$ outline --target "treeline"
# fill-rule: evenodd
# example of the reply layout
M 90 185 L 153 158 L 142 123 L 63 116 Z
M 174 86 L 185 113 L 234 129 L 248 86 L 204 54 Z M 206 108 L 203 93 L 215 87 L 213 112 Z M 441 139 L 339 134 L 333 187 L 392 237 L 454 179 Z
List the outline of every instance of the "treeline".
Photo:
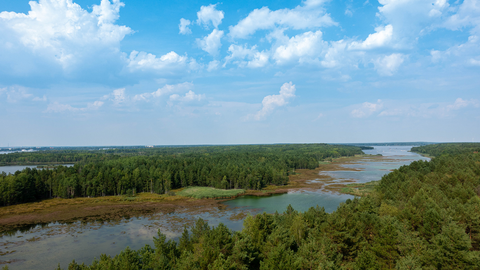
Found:
M 166 241 L 166 237 L 159 232 L 159 237 L 154 239 L 154 247 L 147 246 L 137 251 L 128 248 L 115 257 L 102 255 L 89 266 L 72 262 L 67 269 L 480 269 L 480 154 L 471 153 L 454 156 L 444 155 L 429 162 L 417 161 L 408 166 L 404 166 L 383 177 L 375 192 L 370 196 L 348 200 L 340 205 L 336 211 L 330 214 L 326 213 L 323 208 L 312 208 L 301 214 L 290 207 L 282 214 L 263 214 L 247 217 L 242 232 L 232 232 L 222 224 L 216 227 L 210 227 L 200 218 L 190 230 L 185 230 L 178 242 Z
M 444 154 L 455 155 L 466 153 L 472 153 L 480 151 L 480 143 L 443 143 L 437 144 L 428 145 L 417 147 L 413 147 L 410 151 L 423 154 L 427 154 L 431 156 L 439 156 Z
M 288 175 L 296 169 L 313 169 L 318 167 L 319 162 L 327 158 L 353 155 L 362 153 L 359 147 L 319 144 L 302 145 L 237 146 L 225 147 L 198 147 L 188 150 L 183 148 L 164 150 L 164 154 L 118 157 L 84 164 L 78 163 L 71 167 L 60 166 L 52 170 L 25 169 L 9 175 L 4 174 L 0 175 L 0 205 L 9 205 L 28 202 L 55 197 L 67 198 L 130 194 L 141 192 L 165 193 L 172 189 L 190 186 L 205 186 L 226 189 L 238 188 L 247 189 L 260 189 L 268 185 L 285 185 L 288 181 Z
M 24 152 L 18 152 L 0 155 L 0 166 L 11 165 L 19 165 L 52 164 L 81 163 L 96 162 L 114 159 L 121 157 L 117 155 L 107 155 L 103 153 L 97 153 L 83 151 L 65 150 L 52 150 L 50 151 Z
M 315 155 L 318 160 L 328 157 L 346 156 L 363 153 L 358 149 L 372 149 L 368 147 L 366 148 L 350 146 L 319 144 L 275 144 L 271 145 L 229 145 L 207 146 L 162 146 L 150 148 L 140 147 L 129 147 L 107 148 L 99 149 L 99 148 L 79 150 L 64 149 L 60 150 L 47 150 L 32 152 L 19 152 L 0 155 L 0 165 L 24 165 L 54 163 L 58 164 L 63 163 L 86 163 L 117 159 L 121 157 L 138 156 L 167 156 L 188 154 L 227 153 L 270 153 L 301 154 Z

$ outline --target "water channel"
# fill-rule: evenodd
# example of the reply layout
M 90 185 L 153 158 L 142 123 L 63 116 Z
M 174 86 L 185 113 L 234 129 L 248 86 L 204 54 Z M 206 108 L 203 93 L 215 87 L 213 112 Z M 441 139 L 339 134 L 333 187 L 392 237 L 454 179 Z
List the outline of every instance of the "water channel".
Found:
M 26 168 L 41 170 L 45 168 L 40 166 L 53 166 L 51 165 L 37 165 L 29 166 L 21 165 L 17 165 L 15 166 L 0 166 L 0 175 L 3 171 L 4 172 L 8 175 L 9 174 L 13 174 L 17 171 L 21 171 Z M 61 164 L 62 166 L 69 167 L 74 166 L 74 164 Z M 54 165 L 57 166 L 59 165 Z
M 280 195 L 265 197 L 246 196 L 225 202 L 223 207 L 204 209 L 187 209 L 169 214 L 160 213 L 149 216 L 128 219 L 112 222 L 98 222 L 83 224 L 79 222 L 70 224 L 51 223 L 43 226 L 39 225 L 24 231 L 19 231 L 0 237 L 0 263 L 9 263 L 9 269 L 54 269 L 59 262 L 62 268 L 66 268 L 72 260 L 89 264 L 102 253 L 113 256 L 117 254 L 128 246 L 133 249 L 138 249 L 147 244 L 153 245 L 153 238 L 159 229 L 170 239 L 176 239 L 181 235 L 184 225 L 190 226 L 199 218 L 205 219 L 213 227 L 222 222 L 232 230 L 242 230 L 243 221 L 247 214 L 283 212 L 290 203 L 295 210 L 304 211 L 311 207 L 318 205 L 325 208 L 326 212 L 333 212 L 342 202 L 354 196 L 329 192 L 321 190 L 299 190 Z M 429 160 L 417 154 L 408 152 L 411 147 L 379 146 L 372 150 L 365 150 L 364 153 L 373 155 L 382 154 L 382 158 L 373 159 L 366 157 L 354 162 L 344 164 L 345 170 L 326 172 L 319 172 L 333 177 L 332 183 L 353 182 L 366 182 L 380 179 L 392 170 L 417 160 Z

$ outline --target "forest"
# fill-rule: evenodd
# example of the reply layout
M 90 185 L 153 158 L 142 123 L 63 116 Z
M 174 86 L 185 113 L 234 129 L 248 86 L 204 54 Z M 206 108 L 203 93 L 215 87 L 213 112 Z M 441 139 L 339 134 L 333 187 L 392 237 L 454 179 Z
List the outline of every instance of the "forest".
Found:
M 445 154 L 455 155 L 463 153 L 474 153 L 480 151 L 480 143 L 443 143 L 441 144 L 436 144 L 426 145 L 418 147 L 412 147 L 411 151 L 416 152 L 422 154 L 426 154 L 430 156 L 439 156 Z
M 262 214 L 247 217 L 242 231 L 233 232 L 222 224 L 213 228 L 200 218 L 192 228 L 186 228 L 178 241 L 169 240 L 159 231 L 153 247 L 148 245 L 138 250 L 126 249 L 114 257 L 102 255 L 90 265 L 71 263 L 67 269 L 354 269 L 480 269 L 480 154 L 468 152 L 455 155 L 444 154 L 429 161 L 417 161 L 402 167 L 383 177 L 373 193 L 369 196 L 348 200 L 340 205 L 336 211 L 329 214 L 321 207 L 313 207 L 305 212 L 297 212 L 289 206 L 283 214 Z M 452 145 L 446 145 L 431 149 L 444 151 Z
M 53 169 L 25 169 L 9 175 L 0 174 L 0 204 L 5 206 L 57 197 L 64 198 L 105 196 L 110 195 L 133 195 L 139 192 L 165 193 L 173 189 L 191 186 L 202 186 L 226 189 L 260 189 L 268 185 L 284 185 L 288 183 L 288 175 L 299 169 L 315 169 L 321 161 L 342 156 L 351 156 L 363 153 L 361 147 L 323 144 L 286 144 L 282 145 L 248 145 L 226 146 L 168 147 L 155 148 L 113 149 L 99 151 L 65 150 L 0 155 L 1 160 L 7 162 L 18 162 L 22 161 L 37 162 L 48 160 L 54 160 L 64 162 L 76 162 L 72 167 L 60 166 Z

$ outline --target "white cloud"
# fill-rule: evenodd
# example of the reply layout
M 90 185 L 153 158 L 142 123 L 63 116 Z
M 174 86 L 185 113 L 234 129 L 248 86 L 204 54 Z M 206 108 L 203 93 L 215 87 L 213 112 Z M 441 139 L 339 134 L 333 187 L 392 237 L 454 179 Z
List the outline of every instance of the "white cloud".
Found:
M 264 66 L 268 63 L 269 57 L 267 53 L 262 51 L 263 52 L 255 52 L 253 56 L 253 59 L 247 63 L 247 67 L 252 68 L 259 68 Z
M 449 5 L 446 0 L 438 0 L 434 1 L 426 0 L 379 0 L 379 4 L 383 5 L 379 7 L 377 16 L 384 20 L 383 21 L 392 26 L 395 31 L 392 36 L 392 46 L 400 48 L 412 48 L 418 40 L 418 37 L 432 30 L 442 22 L 442 14 L 448 11 Z
M 388 106 L 389 108 L 381 112 L 378 116 L 402 116 L 415 117 L 430 118 L 434 117 L 439 118 L 446 118 L 454 116 L 454 112 L 463 109 L 470 107 L 478 108 L 480 104 L 477 99 L 466 99 L 458 98 L 452 103 L 445 102 L 437 103 L 406 104 L 394 102 Z
M 254 10 L 245 18 L 239 21 L 237 25 L 228 27 L 230 31 L 229 35 L 233 38 L 246 38 L 259 30 L 271 30 L 278 27 L 296 29 L 296 30 L 336 25 L 336 24 L 320 5 L 325 1 L 306 1 L 304 6 L 298 6 L 293 9 L 282 9 L 273 11 L 266 7 Z
M 33 95 L 29 93 L 28 93 L 26 89 L 22 87 L 11 87 L 7 92 L 7 101 L 11 103 L 15 103 L 21 100 L 26 99 L 33 97 Z
M 449 17 L 445 22 L 444 26 L 449 29 L 454 30 L 459 30 L 464 27 L 473 26 L 472 34 L 480 34 L 480 6 L 477 0 L 464 0 L 458 8 L 458 12 Z
M 301 63 L 312 59 L 317 57 L 322 50 L 325 45 L 322 40 L 322 31 L 310 32 L 311 31 L 295 36 L 289 39 L 287 43 L 276 48 L 273 58 L 275 59 L 277 64 L 281 64 L 289 62 L 293 60 L 298 61 Z
M 457 98 L 455 102 L 453 104 L 445 106 L 447 111 L 453 110 L 457 110 L 470 106 L 478 107 L 479 105 L 478 101 L 476 100 L 465 100 L 461 98 Z
M 48 98 L 44 95 L 43 97 L 37 97 L 30 93 L 29 89 L 28 88 L 21 86 L 16 85 L 12 86 L 3 88 L 0 88 L 0 96 L 2 93 L 6 93 L 7 98 L 7 102 L 11 103 L 15 103 L 19 102 L 23 100 L 36 101 L 46 101 L 47 99 Z
M 91 14 L 70 0 L 39 0 L 39 2 L 29 1 L 31 9 L 27 14 L 11 12 L 0 12 L 0 30 L 4 31 L 4 34 L 8 34 L 10 46 L 0 48 L 2 59 L 7 60 L 15 59 L 8 55 L 14 53 L 23 54 L 27 53 L 35 56 L 30 61 L 40 69 L 45 67 L 43 63 L 36 63 L 38 61 L 55 63 L 65 70 L 70 70 L 76 66 L 88 64 L 92 60 L 99 58 L 115 58 L 120 59 L 119 42 L 133 31 L 128 27 L 114 24 L 119 16 L 119 10 L 124 4 L 118 0 L 102 0 L 100 5 L 94 5 Z
M 183 96 L 181 96 L 177 94 L 174 94 L 170 96 L 170 101 L 188 102 L 199 101 L 200 101 L 205 98 L 205 95 L 203 94 L 196 94 L 192 91 L 190 90 Z
M 126 98 L 125 93 L 125 88 L 121 88 L 123 89 L 117 89 L 113 91 L 111 100 L 112 100 L 115 105 L 118 105 L 124 102 L 125 102 Z
M 324 3 L 330 1 L 328 0 L 306 0 L 302 1 L 306 7 L 315 7 L 323 5 Z
M 351 111 L 351 115 L 356 118 L 362 118 L 367 117 L 378 111 L 383 108 L 383 103 L 380 99 L 375 103 L 373 103 L 365 102 L 359 106 L 356 107 L 359 107 Z
M 174 85 L 166 85 L 161 88 L 160 88 L 155 91 L 150 93 L 146 93 L 135 95 L 133 98 L 134 101 L 140 101 L 144 100 L 147 101 L 154 98 L 159 98 L 159 97 L 173 93 L 180 92 L 184 92 L 193 88 L 193 84 L 188 82 L 178 84 Z
M 220 64 L 220 62 L 216 60 L 214 60 L 210 62 L 209 63 L 207 67 L 207 71 L 209 71 L 209 72 L 214 70 L 218 69 L 218 68 Z
M 326 51 L 325 55 L 321 63 L 322 67 L 333 68 L 339 66 L 345 63 L 343 59 L 347 56 L 348 52 L 346 52 L 347 43 L 343 40 L 338 40 L 340 41 L 331 42 L 330 45 Z
M 265 118 L 269 114 L 277 107 L 285 106 L 289 100 L 295 97 L 295 93 L 296 89 L 292 82 L 284 83 L 281 88 L 279 95 L 270 95 L 265 97 L 262 101 L 262 109 L 252 117 L 256 120 L 260 120 Z
M 354 16 L 353 15 L 353 11 L 349 8 L 347 8 L 344 13 L 346 15 L 350 17 Z
M 469 61 L 471 65 L 476 66 L 480 66 L 480 60 L 478 60 L 471 58 Z
M 188 57 L 179 55 L 172 51 L 158 58 L 154 55 L 149 53 L 143 52 L 132 51 L 129 57 L 128 61 L 128 68 L 132 71 L 138 71 L 136 70 L 145 71 L 151 71 L 171 73 L 172 72 L 179 69 L 184 68 L 187 64 Z
M 375 68 L 380 75 L 385 76 L 392 76 L 393 74 L 399 67 L 404 61 L 404 56 L 401 54 L 397 53 L 393 53 L 393 54 L 382 57 L 377 58 L 374 62 Z
M 225 67 L 228 62 L 232 62 L 236 64 L 240 67 L 259 68 L 265 66 L 268 62 L 269 58 L 269 54 L 264 51 L 260 52 L 256 49 L 256 45 L 248 49 L 247 45 L 242 46 L 233 44 L 228 48 L 229 55 L 225 57 L 225 62 L 223 66 Z
M 370 34 L 366 39 L 366 40 L 361 43 L 356 42 L 352 42 L 349 46 L 349 49 L 366 50 L 372 49 L 384 46 L 390 42 L 392 38 L 393 34 L 393 27 L 392 25 L 388 25 L 384 27 L 379 27 L 375 28 L 376 33 Z
M 61 104 L 57 102 L 50 103 L 47 108 L 44 112 L 51 113 L 72 112 L 83 112 L 97 110 L 105 103 L 101 101 L 95 101 L 95 102 L 87 104 L 87 107 L 80 108 L 74 107 L 68 104 Z
M 209 25 L 212 24 L 214 28 L 218 28 L 218 24 L 219 26 L 224 17 L 224 12 L 216 9 L 216 5 L 211 4 L 208 6 L 202 6 L 198 12 L 197 13 L 197 24 L 202 25 L 206 28 L 208 29 Z
M 187 20 L 183 18 L 180 19 L 179 29 L 179 33 L 182 34 L 186 35 L 187 34 L 191 34 L 192 32 L 190 28 L 188 27 L 191 23 L 190 20 Z
M 214 29 L 211 34 L 210 34 L 202 39 L 198 39 L 196 40 L 198 45 L 201 49 L 214 56 L 218 54 L 218 51 L 221 46 L 221 39 L 223 36 L 224 32 L 216 29 Z
M 44 94 L 42 98 L 38 97 L 33 98 L 33 101 L 47 101 L 47 98 Z

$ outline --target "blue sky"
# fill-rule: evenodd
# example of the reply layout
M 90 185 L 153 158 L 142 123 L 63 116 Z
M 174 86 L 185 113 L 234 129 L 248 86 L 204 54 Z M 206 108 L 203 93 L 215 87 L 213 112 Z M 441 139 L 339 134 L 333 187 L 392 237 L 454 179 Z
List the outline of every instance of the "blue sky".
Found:
M 283 143 L 321 142 L 332 143 L 409 141 L 480 141 L 480 1 L 413 0 L 345 1 L 308 0 L 304 1 L 235 1 L 213 2 L 204 1 L 54 0 L 26 1 L 0 1 L 0 146 L 150 145 Z

